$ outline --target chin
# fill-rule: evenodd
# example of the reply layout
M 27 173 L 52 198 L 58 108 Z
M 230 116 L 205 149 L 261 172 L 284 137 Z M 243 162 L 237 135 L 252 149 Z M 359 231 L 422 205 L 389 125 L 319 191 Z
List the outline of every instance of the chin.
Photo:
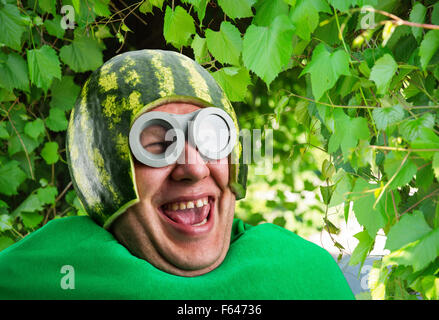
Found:
M 215 249 L 210 248 L 206 248 L 205 250 L 198 248 L 194 250 L 189 250 L 186 252 L 180 252 L 181 255 L 172 257 L 169 261 L 184 274 L 190 274 L 191 276 L 204 274 L 218 267 L 223 261 L 227 253 L 229 246 L 229 239 L 223 239 L 227 242 Z
M 210 251 L 211 252 L 209 256 L 203 256 L 198 253 L 200 252 L 195 253 L 191 252 L 186 253 L 177 257 L 173 257 L 166 260 L 166 261 L 162 266 L 158 265 L 157 267 L 168 273 L 176 275 L 190 277 L 199 276 L 207 273 L 215 269 L 220 266 L 224 259 L 227 253 L 229 245 L 227 243 L 226 248 L 222 248 L 218 251 L 214 252 Z

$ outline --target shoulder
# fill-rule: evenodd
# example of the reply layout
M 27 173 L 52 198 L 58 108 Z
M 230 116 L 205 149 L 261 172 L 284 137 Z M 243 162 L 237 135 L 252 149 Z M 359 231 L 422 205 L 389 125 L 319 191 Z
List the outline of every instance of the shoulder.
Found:
M 285 255 L 291 255 L 297 258 L 307 258 L 312 259 L 314 258 L 328 260 L 329 262 L 333 262 L 331 255 L 325 250 L 317 245 L 282 227 L 269 223 L 265 223 L 254 226 L 247 225 L 241 221 L 236 221 L 235 224 L 241 224 L 241 232 L 240 236 L 236 241 L 236 246 L 252 246 L 256 250 L 261 253 L 264 251 Z
M 99 226 L 87 216 L 77 216 L 73 217 L 69 217 L 52 220 L 42 227 L 26 236 L 26 237 L 0 252 L 0 262 L 4 259 L 19 252 L 37 249 L 40 253 L 46 250 L 62 250 L 78 244 L 91 237 L 105 239 L 111 239 L 112 237 L 107 231 Z
M 231 244 L 228 258 L 236 264 L 244 264 L 245 272 L 252 274 L 255 279 L 259 276 L 263 281 L 265 287 L 271 283 L 276 284 L 274 291 L 285 297 L 292 297 L 296 299 L 352 299 L 353 295 L 340 269 L 335 261 L 327 251 L 317 245 L 282 227 L 269 223 L 261 224 L 253 227 L 240 222 L 235 221 L 235 224 L 241 224 L 240 228 L 234 226 L 236 230 L 240 230 L 239 237 L 235 235 L 234 240 Z

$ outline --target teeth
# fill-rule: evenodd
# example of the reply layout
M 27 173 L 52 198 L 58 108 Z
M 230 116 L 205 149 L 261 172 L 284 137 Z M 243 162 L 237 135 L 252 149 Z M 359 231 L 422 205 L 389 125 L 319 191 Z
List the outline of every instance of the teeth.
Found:
M 203 225 L 207 222 L 207 218 L 206 217 L 203 221 L 197 224 L 191 225 L 194 226 L 199 226 Z
M 198 207 L 200 207 L 204 206 L 204 204 L 203 200 L 199 199 L 198 199 L 196 203 L 197 208 Z
M 193 201 L 179 202 L 169 203 L 164 206 L 168 210 L 172 210 L 172 211 L 189 209 L 196 208 L 194 207 L 200 208 L 208 204 L 208 198 L 206 197 L 207 198 L 198 199 Z

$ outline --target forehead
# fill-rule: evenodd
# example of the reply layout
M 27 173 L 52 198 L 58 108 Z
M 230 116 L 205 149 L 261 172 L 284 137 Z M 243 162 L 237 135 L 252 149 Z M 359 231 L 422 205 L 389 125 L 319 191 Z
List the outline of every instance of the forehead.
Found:
M 201 109 L 200 107 L 192 104 L 184 103 L 170 103 L 162 105 L 161 105 L 149 111 L 157 111 L 166 112 L 174 114 L 184 114 L 188 113 Z

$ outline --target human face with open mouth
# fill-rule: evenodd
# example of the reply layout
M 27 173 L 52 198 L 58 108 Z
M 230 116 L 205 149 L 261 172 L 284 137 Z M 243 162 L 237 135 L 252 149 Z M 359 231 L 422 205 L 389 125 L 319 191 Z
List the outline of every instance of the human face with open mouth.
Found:
M 184 153 L 186 161 L 178 161 L 173 164 L 159 168 L 150 167 L 135 161 L 134 165 L 137 188 L 140 200 L 114 221 L 111 230 L 115 236 L 131 253 L 168 273 L 183 276 L 197 276 L 208 272 L 219 266 L 228 252 L 235 205 L 235 197 L 229 186 L 229 164 L 228 157 L 214 161 L 205 162 L 195 148 L 186 142 Z M 141 144 L 152 153 L 161 153 L 163 146 L 159 137 L 163 135 L 159 128 L 153 127 L 144 131 L 141 136 Z M 158 111 L 179 114 L 185 114 L 201 109 L 197 106 L 184 103 L 170 103 L 156 107 L 153 111 Z

